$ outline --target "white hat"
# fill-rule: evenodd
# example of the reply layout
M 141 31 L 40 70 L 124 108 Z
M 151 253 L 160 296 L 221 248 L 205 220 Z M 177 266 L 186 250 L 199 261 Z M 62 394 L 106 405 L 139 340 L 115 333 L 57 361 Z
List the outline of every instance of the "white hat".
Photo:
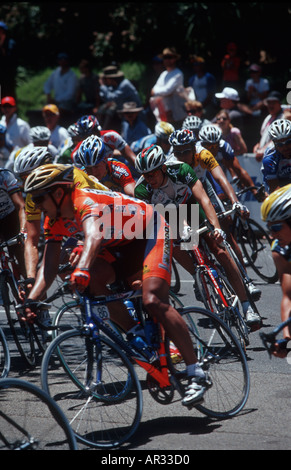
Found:
M 225 87 L 221 93 L 216 93 L 215 96 L 216 98 L 220 99 L 224 98 L 229 99 L 235 101 L 239 101 L 239 95 L 237 91 L 233 88 L 227 87 Z

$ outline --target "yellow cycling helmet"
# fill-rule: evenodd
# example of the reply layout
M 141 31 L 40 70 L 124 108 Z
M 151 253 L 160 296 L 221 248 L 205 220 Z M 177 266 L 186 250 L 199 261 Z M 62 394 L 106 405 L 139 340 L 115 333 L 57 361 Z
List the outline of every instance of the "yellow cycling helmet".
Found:
M 52 186 L 57 185 L 73 185 L 73 171 L 74 167 L 72 165 L 54 164 L 47 164 L 38 167 L 30 173 L 25 183 L 24 188 L 24 192 L 31 192 L 46 189 Z
M 156 136 L 157 137 L 163 140 L 165 140 L 167 141 L 170 136 L 175 130 L 175 129 L 172 124 L 169 123 L 164 121 L 159 121 L 155 126 L 154 132 Z
M 262 204 L 261 209 L 261 217 L 264 222 L 271 222 L 285 220 L 291 218 L 291 183 L 278 189 L 272 193 L 266 198 Z

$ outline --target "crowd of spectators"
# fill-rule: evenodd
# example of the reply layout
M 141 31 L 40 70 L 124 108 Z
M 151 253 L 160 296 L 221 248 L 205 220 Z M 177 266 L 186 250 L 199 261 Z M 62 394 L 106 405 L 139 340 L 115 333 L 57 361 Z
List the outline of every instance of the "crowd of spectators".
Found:
M 127 78 L 121 68 L 122 64 L 110 63 L 97 75 L 90 60 L 82 59 L 79 64 L 79 78 L 72 67 L 69 55 L 63 51 L 56 56 L 57 65 L 43 85 L 43 92 L 47 104 L 39 112 L 39 125 L 45 125 L 51 132 L 51 143 L 57 150 L 69 138 L 67 128 L 81 116 L 90 114 L 97 117 L 103 129 L 112 129 L 120 133 L 127 143 L 136 147 L 136 142 L 154 135 L 155 124 L 160 121 L 170 123 L 176 129 L 180 129 L 185 118 L 190 115 L 199 117 L 203 124 L 215 123 L 222 129 L 224 138 L 233 146 L 236 155 L 244 153 L 253 153 L 260 162 L 268 143 L 268 128 L 275 119 L 290 115 L 290 107 L 283 104 L 283 98 L 279 92 L 273 89 L 269 79 L 265 77 L 263 65 L 259 63 L 242 64 L 236 43 L 230 42 L 226 47 L 226 52 L 220 61 L 221 73 L 219 77 L 210 72 L 205 58 L 196 54 L 190 54 L 188 59 L 182 59 L 178 51 L 173 47 L 167 47 L 152 59 L 151 69 L 147 74 L 148 79 L 146 97 L 142 97 L 137 84 Z M 6 131 L 1 133 L 1 139 L 4 143 L 0 149 L 2 162 L 3 155 L 30 143 L 29 128 L 36 123 L 26 122 L 17 115 L 16 93 L 14 88 L 7 88 L 7 81 L 4 76 L 2 90 L 8 91 L 1 98 L 1 125 Z M 0 43 L 9 51 L 0 56 L 0 61 L 6 61 L 5 69 L 15 75 L 15 63 L 13 59 L 14 42 L 6 39 L 7 26 L 0 21 Z

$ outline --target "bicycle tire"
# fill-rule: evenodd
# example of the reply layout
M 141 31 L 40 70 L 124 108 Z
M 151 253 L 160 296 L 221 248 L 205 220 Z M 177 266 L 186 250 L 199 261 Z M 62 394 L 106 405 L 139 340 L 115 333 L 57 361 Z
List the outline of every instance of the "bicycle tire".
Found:
M 41 381 L 43 389 L 60 405 L 68 418 L 78 441 L 95 448 L 105 449 L 119 447 L 130 440 L 138 428 L 141 419 L 143 406 L 141 386 L 131 363 L 119 347 L 106 337 L 100 335 L 97 339 L 93 341 L 86 329 L 80 330 L 72 329 L 57 336 L 49 346 L 44 355 L 41 368 Z M 95 378 L 102 373 L 102 381 L 93 380 L 93 368 L 96 368 Z
M 38 387 L 31 383 L 20 379 L 12 378 L 0 379 L 0 398 L 1 402 L 0 419 L 0 450 L 77 450 L 77 443 L 73 432 L 63 412 L 50 396 Z
M 8 376 L 10 369 L 11 362 L 10 357 L 10 353 L 8 344 L 3 330 L 0 327 L 0 379 L 5 378 Z
M 272 258 L 271 247 L 272 241 L 267 231 L 258 223 L 252 219 L 247 219 L 248 230 L 245 229 L 242 222 L 240 220 L 239 223 L 237 233 L 238 241 L 241 246 L 242 251 L 248 262 L 257 275 L 263 280 L 268 283 L 275 283 L 278 279 L 278 275 L 276 267 Z
M 44 347 L 39 339 L 36 331 L 34 325 L 28 325 L 27 322 L 22 322 L 16 312 L 15 305 L 19 304 L 20 302 L 16 288 L 13 283 L 12 279 L 7 275 L 0 275 L 0 289 L 3 301 L 3 305 L 7 318 L 11 333 L 15 342 L 17 348 L 21 356 L 29 367 L 35 367 L 37 362 L 37 355 L 44 353 Z
M 231 418 L 239 413 L 244 407 L 248 399 L 250 388 L 250 375 L 246 357 L 237 338 L 223 321 L 219 317 L 208 310 L 193 306 L 195 307 L 185 307 L 178 310 L 185 320 L 187 324 L 198 361 L 205 372 L 212 382 L 212 386 L 206 391 L 203 403 L 195 406 L 199 411 L 208 416 L 218 419 L 226 419 Z M 169 363 L 168 366 L 171 373 L 175 380 L 184 388 L 187 378 L 183 372 L 185 369 L 185 364 L 182 359 L 178 362 L 172 363 L 169 348 L 169 341 L 167 338 L 166 345 L 167 355 Z
M 176 294 L 180 291 L 181 285 L 180 277 L 176 262 L 172 258 L 172 263 L 171 280 L 171 284 L 170 288 L 172 292 Z
M 225 276 L 219 271 L 217 272 L 219 276 L 218 280 L 220 289 L 223 297 L 222 299 L 212 280 L 208 272 L 204 269 L 203 270 L 197 269 L 195 276 L 195 283 L 196 289 L 198 289 L 202 299 L 204 307 L 220 317 L 232 331 L 234 331 L 239 340 L 244 351 L 249 344 L 248 328 L 243 319 L 239 309 L 239 300 L 231 285 Z

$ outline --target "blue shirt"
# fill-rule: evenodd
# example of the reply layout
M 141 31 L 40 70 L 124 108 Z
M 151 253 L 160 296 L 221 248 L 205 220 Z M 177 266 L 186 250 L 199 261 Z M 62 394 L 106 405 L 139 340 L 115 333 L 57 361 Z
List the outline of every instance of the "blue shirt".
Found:
M 291 183 L 291 159 L 286 158 L 274 147 L 268 147 L 265 152 L 263 157 L 261 170 L 263 175 L 263 180 L 266 185 L 269 186 L 269 181 L 276 179 L 278 179 L 280 187 Z
M 141 101 L 138 93 L 136 89 L 132 83 L 127 79 L 123 79 L 116 88 L 110 87 L 103 85 L 100 86 L 100 97 L 104 102 L 113 101 L 117 104 L 117 108 L 121 110 L 123 103 L 128 102 L 135 102 L 138 108 L 141 106 Z

